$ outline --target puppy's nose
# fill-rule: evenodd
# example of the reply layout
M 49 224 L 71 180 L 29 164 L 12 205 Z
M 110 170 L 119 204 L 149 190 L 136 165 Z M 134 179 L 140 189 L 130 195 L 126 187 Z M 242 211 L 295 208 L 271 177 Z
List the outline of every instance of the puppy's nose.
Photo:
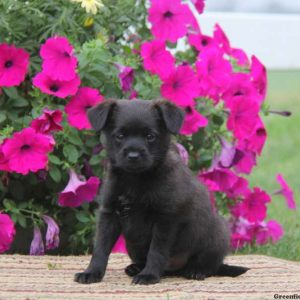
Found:
M 140 157 L 140 153 L 135 151 L 132 151 L 127 154 L 127 159 L 131 161 L 135 161 L 139 159 Z

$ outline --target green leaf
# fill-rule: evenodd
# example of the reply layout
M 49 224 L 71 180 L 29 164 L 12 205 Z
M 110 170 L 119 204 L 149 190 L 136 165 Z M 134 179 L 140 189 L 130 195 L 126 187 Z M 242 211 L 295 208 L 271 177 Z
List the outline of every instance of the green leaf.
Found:
M 14 213 L 10 213 L 12 214 L 10 215 L 14 223 L 17 223 L 18 217 L 18 215 Z
M 78 146 L 82 146 L 82 141 L 80 137 L 78 132 L 77 131 L 72 129 L 69 133 L 68 136 L 68 140 L 73 144 Z
M 9 211 L 10 211 L 14 208 L 16 207 L 15 203 L 12 201 L 8 199 L 4 199 L 3 204 L 4 208 Z
M 8 111 L 7 112 L 7 116 L 11 121 L 15 122 L 20 119 L 18 115 L 18 112 L 15 110 L 10 110 Z M 17 122 L 17 123 L 21 123 L 19 122 Z
M 50 168 L 49 172 L 50 176 L 54 181 L 58 183 L 59 182 L 61 181 L 61 172 L 56 166 L 52 165 Z
M 6 114 L 4 112 L 0 112 L 0 123 L 4 122 L 6 119 Z
M 4 93 L 10 98 L 13 99 L 18 99 L 19 97 L 19 95 L 16 88 L 14 87 L 10 87 L 12 88 L 3 88 Z
M 210 153 L 205 153 L 201 155 L 200 154 L 199 161 L 200 162 L 207 162 L 212 160 L 212 154 Z
M 50 154 L 49 157 L 50 162 L 56 165 L 61 165 L 62 163 L 60 159 L 56 156 L 52 154 Z
M 93 166 L 93 165 L 97 165 L 101 162 L 102 158 L 100 155 L 94 155 L 96 156 L 92 156 L 91 160 L 90 158 L 89 164 Z
M 200 129 L 197 133 L 192 136 L 192 142 L 195 149 L 197 150 L 201 148 L 203 144 L 205 136 L 204 135 L 204 131 Z
M 99 145 L 99 137 L 94 138 L 90 137 L 85 143 L 86 146 L 92 148 L 96 146 L 98 143 Z
M 213 123 L 214 123 L 219 126 L 220 126 L 224 123 L 224 119 L 220 116 L 216 114 L 215 113 L 212 117 L 212 119 Z
M 11 88 L 9 88 L 3 89 L 5 94 L 10 98 L 11 102 L 10 102 L 13 107 L 24 107 L 28 105 L 28 101 L 19 95 L 17 89 L 13 87 Z
M 90 221 L 90 220 L 87 214 L 81 211 L 77 211 L 76 214 L 76 216 L 77 220 L 83 223 L 86 223 Z
M 26 202 L 21 202 L 18 206 L 19 209 L 25 209 L 27 207 L 28 203 Z
M 28 101 L 23 98 L 19 97 L 21 98 L 15 99 L 14 99 L 13 103 L 13 107 L 24 107 L 28 106 Z
M 25 217 L 21 214 L 19 214 L 17 218 L 17 222 L 19 223 L 21 227 L 26 228 L 27 224 L 27 221 Z
M 75 146 L 68 144 L 70 145 L 65 145 L 63 148 L 63 152 L 65 157 L 71 162 L 73 163 L 77 162 L 78 158 L 79 158 L 79 154 Z

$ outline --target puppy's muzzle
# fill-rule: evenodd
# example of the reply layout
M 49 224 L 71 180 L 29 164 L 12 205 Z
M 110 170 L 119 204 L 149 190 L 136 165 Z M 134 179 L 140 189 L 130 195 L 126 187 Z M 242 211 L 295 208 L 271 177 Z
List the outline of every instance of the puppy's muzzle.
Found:
M 122 166 L 130 171 L 132 171 L 136 172 L 149 167 L 149 160 L 148 158 L 146 149 L 144 149 L 140 147 L 128 147 L 123 150 L 122 157 L 123 155 L 121 162 L 120 160 L 121 166 Z

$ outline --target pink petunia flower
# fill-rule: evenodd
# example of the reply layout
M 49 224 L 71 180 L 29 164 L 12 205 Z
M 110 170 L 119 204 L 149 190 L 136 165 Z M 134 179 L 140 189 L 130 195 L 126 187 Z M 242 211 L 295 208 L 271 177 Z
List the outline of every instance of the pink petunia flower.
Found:
M 11 171 L 9 167 L 9 161 L 8 159 L 3 152 L 3 149 L 2 149 L 4 145 L 7 140 L 8 139 L 4 139 L 4 140 L 0 146 L 0 171 L 6 171 L 10 172 Z
M 250 174 L 254 166 L 256 166 L 256 155 L 254 152 L 245 150 L 241 150 L 237 148 L 238 152 L 239 150 L 241 154 L 242 153 L 241 157 L 238 162 L 234 165 L 235 171 L 238 173 Z
M 15 234 L 15 227 L 14 223 L 10 217 L 10 216 L 0 211 L 0 253 L 3 253 L 9 249 L 13 241 Z
M 244 51 L 244 50 L 237 48 L 231 48 L 230 56 L 236 60 L 238 65 L 244 67 L 249 65 L 249 59 L 247 55 Z
M 53 150 L 54 144 L 54 140 L 48 136 L 43 134 L 37 133 L 33 128 L 29 127 L 22 130 L 18 132 L 14 133 L 13 137 L 7 140 L 2 149 L 4 155 L 8 160 L 8 165 L 10 170 L 25 175 L 31 171 L 36 173 L 38 170 L 46 168 L 48 163 L 48 153 Z
M 55 80 L 53 79 L 43 72 L 41 72 L 36 75 L 33 79 L 33 85 L 38 88 L 44 93 L 48 94 L 53 95 L 60 98 L 66 98 L 67 96 L 71 96 L 75 94 L 76 94 L 80 84 L 80 79 L 78 75 L 74 75 L 76 76 L 71 80 L 67 81 L 63 80 Z
M 239 217 L 230 221 L 230 225 L 232 234 L 231 239 L 232 249 L 239 249 L 243 247 L 248 243 L 249 244 L 255 241 L 259 245 L 264 245 L 270 241 L 273 243 L 277 242 L 282 237 L 284 232 L 282 227 L 279 223 L 274 220 L 270 220 L 266 223 L 265 221 L 257 221 L 251 222 L 243 217 Z
M 258 116 L 256 125 L 253 131 L 250 135 L 242 137 L 243 138 L 239 139 L 238 146 L 239 147 L 248 151 L 251 151 L 259 155 L 261 155 L 264 146 L 267 138 L 267 132 L 263 123 L 263 122 L 259 116 Z
M 219 24 L 217 23 L 216 25 L 215 23 L 213 35 L 215 40 L 224 51 L 226 53 L 230 53 L 231 48 L 229 40 L 225 33 Z
M 206 118 L 202 115 L 195 109 L 190 106 L 186 108 L 186 112 L 183 125 L 182 126 L 180 130 L 180 134 L 186 135 L 190 135 L 198 131 L 200 129 L 198 128 L 206 127 L 208 124 L 208 119 Z
M 256 165 L 256 156 L 254 152 L 242 149 L 227 141 L 221 136 L 220 140 L 222 147 L 220 155 L 214 159 L 214 166 L 224 168 L 229 168 L 234 167 L 237 173 L 242 173 L 249 174 L 254 166 Z
M 61 37 L 57 36 L 48 39 L 41 47 L 40 54 L 43 60 L 42 67 L 44 73 L 45 73 L 54 80 L 67 81 L 74 79 L 76 75 L 77 59 L 74 55 L 74 50 L 72 46 L 66 37 Z
M 263 245 L 269 242 L 270 241 L 273 243 L 278 242 L 276 241 L 280 240 L 284 233 L 284 231 L 282 227 L 277 221 L 273 220 L 269 220 L 267 223 L 263 222 L 261 222 L 256 230 L 256 243 L 259 245 Z
M 233 132 L 234 136 L 238 139 L 242 139 L 251 135 L 254 131 L 259 121 L 259 107 L 258 103 L 250 98 L 240 97 L 236 97 L 234 101 L 231 104 L 229 117 L 227 121 L 227 128 Z
M 249 184 L 247 180 L 247 179 L 238 176 L 237 175 L 236 180 L 232 185 L 233 186 L 229 186 L 225 192 L 228 198 L 234 199 L 242 196 L 248 193 L 249 191 Z
M 205 35 L 204 35 L 201 33 L 192 33 L 188 34 L 188 41 L 190 45 L 200 52 L 207 48 L 211 47 L 215 47 L 217 46 L 214 39 L 209 36 Z
M 25 49 L 17 48 L 13 45 L 9 45 L 4 43 L 0 45 L 0 87 L 7 87 L 16 86 L 20 84 L 25 78 L 26 74 L 28 70 L 29 62 L 29 53 L 24 50 Z
M 152 74 L 156 74 L 162 79 L 168 77 L 175 67 L 175 60 L 171 53 L 166 50 L 165 42 L 158 40 L 154 40 L 147 42 L 143 43 L 141 47 L 141 55 L 143 59 L 143 63 L 144 69 L 148 71 Z
M 161 87 L 161 92 L 162 96 L 180 106 L 188 106 L 193 105 L 193 99 L 199 95 L 199 86 L 197 78 L 193 70 L 190 66 L 185 65 L 181 65 L 174 70 L 166 79 L 165 78 Z
M 270 202 L 271 200 L 270 196 L 264 191 L 257 187 L 254 187 L 253 191 L 248 193 L 248 195 L 244 198 L 242 202 L 239 202 L 236 206 L 232 207 L 232 214 L 237 217 L 242 217 L 246 219 L 251 222 L 263 221 L 266 217 L 266 213 L 267 209 L 266 207 L 266 203 Z
M 58 201 L 59 205 L 64 206 L 72 207 L 76 207 L 80 206 L 84 202 L 91 202 L 95 197 L 97 193 L 99 187 L 100 181 L 97 177 L 91 177 L 86 181 L 81 181 L 78 176 L 73 169 L 70 172 L 70 178 L 68 183 L 64 190 L 60 193 Z
M 236 175 L 235 173 L 228 169 L 224 169 L 214 168 L 214 169 L 200 173 L 198 178 L 208 187 L 209 191 L 216 192 L 222 192 L 226 193 L 229 198 L 234 198 L 248 193 L 249 189 L 248 188 L 248 184 L 247 180 L 243 178 Z
M 87 116 L 87 110 L 98 103 L 102 102 L 104 98 L 99 92 L 98 90 L 88 87 L 80 87 L 76 95 L 72 97 L 68 104 L 65 107 L 65 111 L 67 115 L 67 119 L 70 125 L 80 130 L 85 129 L 90 129 L 92 128 Z
M 282 226 L 277 221 L 273 220 L 269 220 L 267 223 L 267 226 L 269 230 L 269 235 L 271 239 L 272 242 L 274 243 L 281 239 L 284 233 L 284 230 Z
M 246 244 L 251 242 L 253 239 L 255 231 L 254 230 L 253 223 L 252 223 L 245 219 L 241 217 L 239 217 L 232 222 L 230 223 L 231 227 L 231 233 L 232 231 L 231 238 L 231 247 L 234 249 L 239 249 L 243 248 Z
M 295 202 L 293 190 L 291 189 L 281 174 L 278 174 L 276 178 L 279 183 L 281 186 L 281 190 L 275 193 L 277 194 L 281 194 L 285 197 L 287 205 L 289 209 L 296 209 L 296 202 Z
M 188 165 L 189 156 L 188 152 L 185 147 L 181 144 L 179 143 L 174 144 L 176 145 L 178 151 L 181 158 L 185 165 Z
M 119 79 L 121 88 L 123 92 L 127 92 L 131 91 L 134 78 L 134 69 L 128 66 L 124 66 L 119 64 L 116 64 L 116 65 L 119 70 Z
M 34 234 L 33 239 L 31 243 L 30 250 L 30 255 L 44 255 L 45 250 L 44 247 L 44 243 L 42 237 L 41 232 L 39 228 L 40 227 L 34 226 Z
M 48 134 L 54 131 L 60 131 L 64 128 L 61 125 L 61 124 L 63 117 L 62 112 L 59 110 L 50 110 L 46 108 L 46 109 L 43 110 L 43 114 L 39 117 L 35 119 L 31 122 L 30 127 L 34 128 L 37 132 L 41 133 Z
M 204 10 L 205 4 L 205 0 L 192 0 L 193 4 L 194 4 L 196 9 L 199 14 L 202 14 Z
M 127 252 L 126 243 L 123 235 L 120 235 L 112 250 L 112 253 L 122 253 L 127 254 Z
M 230 79 L 230 82 L 227 88 L 224 92 L 222 96 L 225 102 L 226 106 L 230 108 L 234 103 L 235 99 L 244 98 L 245 98 L 245 101 L 250 98 L 254 100 L 259 102 L 258 99 L 258 95 L 251 80 L 251 78 L 249 74 L 243 73 L 233 73 Z
M 231 234 L 231 248 L 234 249 L 234 250 L 243 248 L 246 244 L 251 242 L 251 239 L 249 235 L 247 234 L 242 234 L 234 232 L 234 233 Z
M 54 219 L 46 215 L 43 215 L 43 219 L 46 223 L 47 224 L 46 241 L 46 249 L 48 250 L 57 248 L 59 245 L 59 233 L 60 231 L 58 226 L 54 220 Z
M 194 14 L 192 12 L 191 16 L 191 20 L 188 25 L 188 32 L 193 32 L 200 33 L 201 31 L 198 20 Z
M 200 82 L 201 92 L 201 96 L 207 96 L 215 100 L 215 102 L 218 102 L 222 94 L 226 89 L 230 81 L 232 70 L 231 64 L 223 58 L 223 54 L 218 48 L 214 47 L 205 48 L 205 51 L 201 52 L 196 63 L 196 68 L 198 77 Z
M 178 38 L 182 37 L 186 34 L 187 30 L 187 26 L 193 21 L 193 17 L 188 5 L 182 4 L 180 0 L 151 0 L 151 6 L 148 11 L 149 15 L 148 20 L 152 24 L 151 31 L 154 36 L 158 39 L 163 40 L 168 40 L 172 42 L 176 42 Z
M 136 99 L 138 96 L 138 94 L 136 90 L 131 90 L 131 91 L 128 98 L 131 99 L 129 100 Z
M 220 155 L 216 157 L 216 158 L 214 162 L 216 166 L 224 168 L 230 168 L 235 165 L 241 160 L 243 156 L 243 152 L 238 149 L 235 145 L 229 142 L 225 139 L 225 138 L 221 137 L 219 139 L 222 147 Z
M 257 93 L 261 96 L 261 101 L 265 99 L 267 90 L 267 72 L 265 66 L 253 55 L 251 58 L 251 76 L 253 84 L 256 89 Z
M 214 39 L 216 42 L 224 52 L 225 53 L 236 59 L 238 64 L 241 66 L 248 66 L 249 64 L 249 60 L 246 54 L 242 49 L 234 48 L 231 47 L 229 40 L 225 33 L 219 24 L 216 24 L 214 30 Z
M 224 169 L 212 169 L 214 170 L 210 170 L 200 173 L 199 175 L 199 179 L 206 185 L 209 190 L 214 192 L 219 191 L 224 191 L 230 187 L 235 183 L 236 179 L 236 177 L 232 171 Z

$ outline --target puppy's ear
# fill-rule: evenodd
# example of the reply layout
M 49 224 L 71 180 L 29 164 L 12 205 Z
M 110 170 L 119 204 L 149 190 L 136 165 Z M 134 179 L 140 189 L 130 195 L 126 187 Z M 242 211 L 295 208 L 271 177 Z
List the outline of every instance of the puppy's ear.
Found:
M 175 134 L 179 133 L 181 127 L 183 123 L 185 114 L 183 110 L 182 110 L 171 102 L 160 100 L 162 101 L 156 101 L 155 106 L 159 111 L 167 129 L 172 133 Z
M 106 125 L 108 118 L 109 114 L 116 105 L 116 100 L 112 99 L 109 99 L 89 109 L 87 113 L 88 117 L 89 120 L 94 130 L 99 131 L 101 131 Z

